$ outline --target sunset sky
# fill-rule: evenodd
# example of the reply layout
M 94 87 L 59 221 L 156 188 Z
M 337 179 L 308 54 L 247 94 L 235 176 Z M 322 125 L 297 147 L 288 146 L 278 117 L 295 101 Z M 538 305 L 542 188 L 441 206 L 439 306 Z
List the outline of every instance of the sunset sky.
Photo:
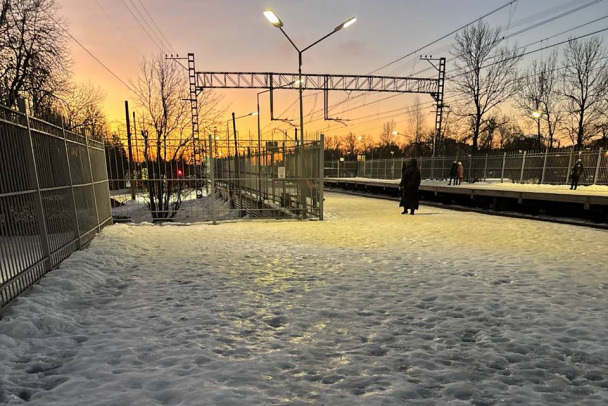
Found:
M 402 76 L 437 77 L 433 68 L 420 72 L 429 66 L 428 62 L 419 60 L 419 54 L 450 57 L 449 47 L 453 42 L 453 35 L 411 56 L 378 70 L 393 61 L 510 2 L 506 0 L 305 0 L 171 0 L 56 0 L 66 28 L 75 38 L 126 84 L 138 76 L 138 61 L 143 57 L 161 53 L 173 53 L 185 57 L 189 51 L 195 54 L 197 71 L 297 72 L 297 53 L 278 29 L 269 24 L 261 12 L 268 8 L 273 9 L 284 23 L 284 30 L 300 48 L 306 47 L 352 16 L 358 17 L 356 23 L 321 42 L 303 54 L 303 73 L 369 74 Z M 559 42 L 571 36 L 583 35 L 608 27 L 608 5 L 607 0 L 518 0 L 485 19 L 488 23 L 505 28 L 509 37 L 504 44 L 525 46 L 528 51 Z M 378 101 L 393 94 L 350 94 L 335 92 L 330 94 L 330 103 L 337 105 L 331 109 L 330 116 L 345 119 L 344 124 L 323 121 L 323 95 L 308 90 L 304 99 L 306 131 L 337 135 L 351 131 L 357 134 L 378 135 L 382 130 L 382 123 L 394 117 L 399 131 L 406 131 L 407 113 L 416 102 L 414 95 L 398 95 L 384 101 Z M 104 107 L 111 121 L 124 120 L 124 101 L 128 100 L 137 111 L 136 101 L 129 89 L 71 39 L 74 79 L 99 85 L 107 95 Z M 225 104 L 230 104 L 226 118 L 232 111 L 240 116 L 256 109 L 256 90 L 231 90 L 223 92 Z M 275 115 L 291 119 L 298 124 L 297 91 L 282 91 L 275 101 Z M 269 138 L 273 127 L 292 131 L 288 125 L 268 122 L 268 103 L 262 99 L 261 116 L 263 131 Z M 420 95 L 418 100 L 430 125 L 433 119 L 430 96 Z M 241 134 L 257 132 L 254 117 L 240 120 Z M 528 55 L 524 62 L 549 55 L 547 50 Z M 448 63 L 448 77 L 452 66 Z

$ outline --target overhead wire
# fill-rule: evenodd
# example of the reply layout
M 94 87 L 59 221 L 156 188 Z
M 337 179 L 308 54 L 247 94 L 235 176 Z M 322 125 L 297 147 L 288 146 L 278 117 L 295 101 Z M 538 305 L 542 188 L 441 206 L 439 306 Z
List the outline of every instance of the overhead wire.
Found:
M 41 9 L 49 18 L 77 44 L 86 52 L 107 71 L 113 76 L 128 89 L 133 92 L 134 92 L 133 88 L 132 88 L 116 74 L 107 66 L 96 56 L 87 48 L 79 41 L 62 25 L 47 11 L 45 9 Z
M 608 31 L 608 27 L 600 30 L 586 34 L 567 40 L 554 44 L 545 46 L 525 53 L 524 55 L 535 53 L 561 45 L 571 41 L 575 41 L 583 38 L 603 32 Z M 467 99 L 467 97 L 453 98 L 448 97 L 445 101 L 447 103 L 455 103 L 463 101 Z M 494 62 L 488 65 L 484 65 L 481 69 L 483 69 L 501 62 L 502 64 L 503 60 L 499 62 Z M 434 102 L 424 102 L 417 105 L 430 104 L 429 107 L 435 104 Z M 561 70 L 571 66 L 569 65 L 556 69 Z M 394 96 L 390 96 L 381 100 L 383 101 Z M 374 122 L 378 122 L 375 118 Z M 342 129 L 338 127 L 337 129 Z M 351 120 L 355 121 L 356 119 Z M 526 76 L 529 77 L 530 75 Z
M 551 11 L 561 11 L 577 4 L 579 1 L 573 1 L 547 10 L 543 13 L 539 13 L 530 18 L 524 19 L 526 22 L 546 16 Z M 580 6 L 573 10 L 569 10 L 570 14 L 595 4 L 604 0 L 593 0 Z M 522 33 L 538 26 L 543 25 L 558 18 L 560 18 L 567 14 L 563 14 L 559 16 L 520 31 L 518 34 Z M 516 2 L 510 2 L 487 14 L 486 16 L 491 14 Z M 411 75 L 412 76 L 418 75 L 432 69 L 432 67 L 428 67 Z M 462 27 L 461 29 L 478 21 L 484 18 L 483 16 Z M 392 75 L 397 73 L 402 69 L 398 68 L 394 70 L 390 73 Z M 524 24 L 519 22 L 513 24 L 514 27 Z M 439 49 L 445 49 L 451 47 L 451 44 Z M 343 101 L 332 106 L 332 108 L 340 105 Z M 430 44 L 440 41 L 438 39 Z M 409 54 L 410 55 L 416 53 L 415 51 Z M 446 38 L 445 36 L 440 39 Z M 511 23 L 509 20 L 509 26 Z M 389 65 L 384 65 L 385 67 Z
M 599 18 L 562 32 L 546 38 L 543 41 L 563 34 L 585 26 L 601 20 L 608 17 L 607 15 L 603 17 Z M 603 0 L 596 0 L 577 7 L 575 10 L 571 10 L 571 12 L 575 12 L 594 4 L 595 4 Z M 418 75 L 432 69 L 432 67 L 428 67 L 417 72 L 412 76 Z M 541 41 L 537 41 L 522 47 L 517 48 L 520 49 L 524 49 Z M 533 28 L 535 28 L 540 25 L 534 25 L 536 26 L 529 27 L 524 30 L 520 30 L 519 34 Z M 556 19 L 557 18 L 553 18 L 544 21 L 543 24 L 545 24 Z M 537 52 L 548 48 L 544 48 L 533 52 L 525 53 L 524 55 L 531 53 Z M 341 102 L 340 102 L 331 107 L 339 106 Z M 593 35 L 596 33 L 592 33 L 584 36 Z M 564 42 L 554 45 L 555 46 L 563 44 Z M 560 18 L 564 16 L 564 14 L 559 16 Z M 602 30 L 598 31 L 602 33 Z
M 509 38 L 516 36 L 533 29 L 554 21 L 560 18 L 567 16 L 603 1 L 604 0 L 592 0 L 573 9 L 555 16 L 533 25 L 520 30 L 514 33 L 505 36 L 500 39 L 503 41 Z M 413 73 L 412 76 L 415 76 L 425 72 L 432 68 L 429 67 L 420 71 Z M 391 74 L 394 75 L 398 73 L 403 70 L 392 70 Z M 454 44 L 450 44 L 443 47 L 444 49 L 452 46 Z M 546 17 L 547 14 L 543 14 L 539 13 L 538 16 Z M 518 26 L 522 24 L 515 24 L 512 26 Z M 448 62 L 454 59 L 453 58 L 449 58 Z M 570 4 L 574 3 L 577 4 L 577 2 L 566 3 Z M 557 9 L 560 11 L 562 9 Z M 527 19 L 525 20 L 531 21 Z
M 120 33 L 122 36 L 122 38 L 126 38 L 130 45 L 134 50 L 137 50 L 137 48 L 130 38 L 122 29 L 122 28 L 114 19 L 102 5 L 98 0 L 94 0 L 97 5 L 102 11 L 105 15 L 112 23 Z
M 399 58 L 381 67 L 374 70 L 369 73 L 370 75 L 412 55 L 417 53 L 422 50 L 452 35 L 460 30 L 497 12 L 512 4 L 517 2 L 519 0 L 511 0 L 503 5 L 485 14 L 480 17 L 445 35 L 434 41 L 433 41 L 426 45 Z M 285 111 L 280 115 L 282 115 L 287 111 Z M 318 94 L 319 92 L 315 93 Z M 267 124 L 270 125 L 271 123 Z
M 164 52 L 164 47 L 161 42 L 160 45 L 158 41 L 158 40 L 153 37 L 152 35 L 135 14 L 127 4 L 125 0 L 121 0 L 122 3 L 132 16 L 145 33 L 148 37 L 155 45 L 157 47 L 158 47 L 161 52 Z
M 556 20 L 562 17 L 566 16 L 603 1 L 604 0 L 595 0 L 590 2 L 580 5 L 573 10 L 569 10 L 526 28 L 511 34 L 504 38 L 509 38 Z M 512 29 L 525 23 L 546 16 L 549 11 L 545 10 L 544 11 L 512 24 L 509 20 L 509 25 Z M 583 24 L 546 38 L 542 42 L 549 39 L 577 29 L 601 20 L 607 17 L 605 16 Z M 548 10 L 552 12 L 559 12 L 579 3 L 579 1 L 572 1 L 550 9 Z M 373 71 L 373 73 L 422 50 L 425 46 L 402 57 Z M 525 53 L 526 55 L 563 44 L 568 41 L 565 41 L 560 43 Z M 486 16 L 516 2 L 512 1 L 489 13 Z M 451 33 L 442 37 L 439 39 L 430 43 L 431 45 L 451 35 L 457 31 L 456 30 Z M 432 69 L 430 67 L 413 74 L 416 75 Z M 332 109 L 344 103 L 344 100 L 331 106 Z M 483 18 L 483 16 L 460 28 L 461 29 Z M 584 35 L 583 37 L 596 34 L 605 30 L 601 30 L 596 32 Z M 361 95 L 346 99 L 351 101 L 359 97 Z M 533 45 L 541 41 L 537 41 L 525 46 Z M 377 100 L 373 103 L 379 102 L 387 98 Z M 310 116 L 319 112 L 319 111 L 307 115 Z M 351 111 L 359 107 L 347 109 Z M 284 111 L 289 110 L 294 103 Z M 311 119 L 309 122 L 319 121 Z M 443 49 L 449 46 L 444 46 Z M 350 121 L 355 121 L 355 118 Z
M 485 18 L 493 14 L 514 3 L 519 0 L 512 0 L 501 6 L 470 22 L 464 25 L 459 28 L 454 30 L 449 33 L 444 35 L 438 39 L 431 42 L 422 47 L 415 50 L 380 67 L 370 72 L 369 74 L 372 74 L 389 66 L 412 55 L 417 53 L 426 48 L 450 36 L 472 24 Z
M 164 40 L 168 47 L 175 52 L 175 50 L 171 44 L 167 39 L 163 32 L 158 25 L 155 20 L 150 13 L 147 8 L 141 0 L 137 0 L 143 9 L 146 14 L 152 22 L 154 26 L 158 32 Z

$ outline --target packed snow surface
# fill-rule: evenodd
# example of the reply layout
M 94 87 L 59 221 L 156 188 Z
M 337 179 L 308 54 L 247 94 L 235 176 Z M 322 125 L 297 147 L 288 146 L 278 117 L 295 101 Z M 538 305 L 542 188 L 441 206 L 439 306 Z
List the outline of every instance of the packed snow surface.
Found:
M 59 406 L 144 405 L 599 405 L 608 405 L 608 267 L 605 260 L 608 232 L 582 227 L 422 207 L 414 216 L 402 214 L 394 201 L 326 194 L 326 221 L 247 221 L 189 225 L 115 225 L 104 229 L 87 250 L 77 252 L 4 311 L 0 323 L 0 404 Z

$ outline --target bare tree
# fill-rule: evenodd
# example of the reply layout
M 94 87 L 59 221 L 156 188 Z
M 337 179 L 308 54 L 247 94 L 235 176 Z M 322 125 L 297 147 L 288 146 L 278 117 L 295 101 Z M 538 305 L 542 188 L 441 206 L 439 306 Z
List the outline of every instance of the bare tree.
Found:
M 538 148 L 542 148 L 541 122 L 547 131 L 548 147 L 552 148 L 554 136 L 563 115 L 562 108 L 563 97 L 560 86 L 560 81 L 557 72 L 557 52 L 553 51 L 547 59 L 539 61 L 533 61 L 525 76 L 522 79 L 522 84 L 516 98 L 516 104 L 527 120 L 533 120 L 536 125 Z
M 472 137 L 473 150 L 478 150 L 478 139 L 486 114 L 509 98 L 514 94 L 518 80 L 516 66 L 521 58 L 521 53 L 516 46 L 512 48 L 498 46 L 502 39 L 501 30 L 497 28 L 490 28 L 483 20 L 475 24 L 467 27 L 460 33 L 456 35 L 456 43 L 452 52 L 457 59 L 456 66 L 456 72 L 453 78 L 456 93 L 466 99 L 455 112 L 461 116 L 470 118 Z
M 504 149 L 506 145 L 512 143 L 516 139 L 517 139 L 524 134 L 521 129 L 517 123 L 517 119 L 504 114 L 497 117 L 498 125 L 497 130 L 498 136 L 496 141 L 495 141 L 499 149 Z
M 58 99 L 58 109 L 63 112 L 64 124 L 67 129 L 77 132 L 83 130 L 87 130 L 91 137 L 100 140 L 106 131 L 106 117 L 102 110 L 102 104 L 105 98 L 104 92 L 90 83 L 86 84 L 75 84 L 70 86 Z
M 0 17 L 3 21 L 0 25 L 1 34 L 0 47 L 0 98 L 2 102 L 10 107 L 16 105 L 18 97 L 25 93 L 30 97 L 35 114 L 49 109 L 53 102 L 55 96 L 65 82 L 70 62 L 66 50 L 66 36 L 57 23 L 59 19 L 55 16 L 56 10 L 54 0 L 14 0 L 1 2 Z
M 495 137 L 498 129 L 502 124 L 500 115 L 496 114 L 491 114 L 485 121 L 484 119 L 484 124 L 480 132 L 479 144 L 479 148 L 483 150 L 491 150 L 495 145 L 496 141 Z
M 593 137 L 593 128 L 599 124 L 605 106 L 605 95 L 608 84 L 608 53 L 602 45 L 600 37 L 592 37 L 588 39 L 569 41 L 564 53 L 564 71 L 563 80 L 564 92 L 567 102 L 569 125 L 569 134 L 578 148 L 582 147 L 583 143 Z
M 414 154 L 419 156 L 422 155 L 423 147 L 422 147 L 424 135 L 428 130 L 425 126 L 424 117 L 421 110 L 418 96 L 415 96 L 413 107 L 416 109 L 410 111 L 408 115 L 408 134 L 413 145 Z
M 394 143 L 393 133 L 396 127 L 396 124 L 394 120 L 391 120 L 383 123 L 383 129 L 380 135 L 380 139 L 379 144 L 380 147 L 387 147 Z
M 183 163 L 184 153 L 192 145 L 191 116 L 190 105 L 184 100 L 189 98 L 188 82 L 182 68 L 159 55 L 155 57 L 143 59 L 140 64 L 140 75 L 133 85 L 139 105 L 143 108 L 144 114 L 140 122 L 141 135 L 144 141 L 144 158 L 149 177 L 148 186 L 150 210 L 154 219 L 173 218 L 181 204 L 181 193 L 183 182 L 175 181 L 177 167 Z M 215 117 L 218 97 L 203 94 L 199 100 L 199 109 L 207 116 L 201 122 L 207 122 Z
M 352 157 L 356 155 L 357 140 L 357 136 L 354 133 L 350 132 L 347 135 L 342 138 L 342 144 L 343 148 L 348 156 Z

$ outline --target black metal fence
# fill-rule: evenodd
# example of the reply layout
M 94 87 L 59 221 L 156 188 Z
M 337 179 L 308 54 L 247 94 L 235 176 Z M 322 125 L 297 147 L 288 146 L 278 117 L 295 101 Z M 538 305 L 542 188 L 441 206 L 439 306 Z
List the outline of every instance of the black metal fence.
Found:
M 472 155 L 452 157 L 417 157 L 419 168 L 424 179 L 444 180 L 449 178 L 450 168 L 454 160 L 460 162 L 464 165 L 465 180 L 469 182 L 484 181 L 545 184 L 565 184 L 569 182 L 570 171 L 577 159 L 581 159 L 585 170 L 578 183 L 585 184 L 608 185 L 608 151 L 601 149 L 595 150 L 588 150 L 576 151 L 572 149 L 565 149 L 558 151 L 501 153 Z M 361 161 L 344 161 L 336 160 L 327 162 L 324 169 L 325 177 L 358 177 L 388 179 L 398 179 L 401 175 L 402 163 L 412 158 L 396 158 L 379 160 Z
M 81 135 L 66 131 L 59 127 L 4 107 L 0 105 L 0 308 L 15 298 L 68 256 L 88 243 L 101 228 L 112 223 L 108 184 L 103 143 L 89 139 Z

